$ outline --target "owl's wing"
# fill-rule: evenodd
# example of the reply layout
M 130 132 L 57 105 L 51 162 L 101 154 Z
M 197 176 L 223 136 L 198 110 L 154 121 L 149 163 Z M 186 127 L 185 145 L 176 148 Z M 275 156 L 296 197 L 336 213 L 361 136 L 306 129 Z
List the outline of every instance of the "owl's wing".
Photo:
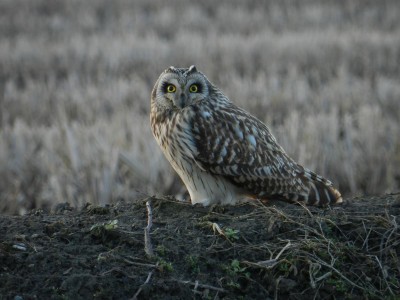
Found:
M 200 106 L 202 107 L 193 106 L 194 114 L 191 125 L 193 151 L 192 156 L 196 163 L 202 170 L 212 174 L 222 176 L 244 191 L 247 195 L 259 198 L 271 198 L 289 201 L 304 201 L 308 204 L 317 205 L 325 205 L 331 203 L 337 203 L 342 201 L 340 193 L 332 187 L 331 182 L 298 164 L 288 156 L 270 132 L 267 126 L 255 117 L 231 103 L 218 107 Z
M 192 119 L 192 130 L 194 142 L 196 149 L 194 156 L 197 164 L 204 170 L 213 174 L 224 176 L 235 184 L 256 194 L 269 192 L 273 194 L 288 192 L 305 192 L 305 188 L 298 176 L 305 170 L 291 159 L 278 144 L 266 125 L 245 111 L 230 103 L 217 109 L 212 109 L 206 106 L 194 107 L 195 115 Z

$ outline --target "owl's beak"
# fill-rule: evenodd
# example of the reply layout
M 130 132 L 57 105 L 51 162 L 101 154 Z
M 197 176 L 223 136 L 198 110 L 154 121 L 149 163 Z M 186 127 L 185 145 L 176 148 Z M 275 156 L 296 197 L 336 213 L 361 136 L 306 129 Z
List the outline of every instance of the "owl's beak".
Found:
M 179 101 L 179 105 L 178 105 L 180 108 L 184 108 L 186 105 L 187 98 L 185 94 L 186 93 L 181 93 Z

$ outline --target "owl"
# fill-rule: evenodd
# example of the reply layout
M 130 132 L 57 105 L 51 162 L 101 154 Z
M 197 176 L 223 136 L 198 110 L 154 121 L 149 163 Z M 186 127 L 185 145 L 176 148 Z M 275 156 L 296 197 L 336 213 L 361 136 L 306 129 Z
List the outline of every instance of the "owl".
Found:
M 266 200 L 279 200 L 295 203 L 301 202 L 307 205 L 324 206 L 343 202 L 340 192 L 332 186 L 331 182 L 297 163 L 286 154 L 266 125 L 257 118 L 233 103 L 194 66 L 187 68 L 177 68 L 171 66 L 160 75 L 152 91 L 150 120 L 153 134 L 165 156 L 184 183 L 190 195 L 192 204 L 200 203 L 204 206 L 218 204 L 234 204 L 247 198 Z

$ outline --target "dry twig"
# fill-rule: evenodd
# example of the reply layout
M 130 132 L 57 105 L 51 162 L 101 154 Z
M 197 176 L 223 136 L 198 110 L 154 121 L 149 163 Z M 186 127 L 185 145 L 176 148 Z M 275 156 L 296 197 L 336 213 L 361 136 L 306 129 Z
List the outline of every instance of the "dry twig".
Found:
M 176 281 L 183 284 L 193 285 L 194 286 L 194 290 L 197 290 L 197 288 L 200 288 L 212 290 L 220 292 L 224 292 L 225 294 L 226 290 L 225 289 L 209 285 L 200 283 L 196 280 L 195 282 L 179 280 L 174 280 Z
M 280 251 L 276 256 L 277 257 L 273 258 L 269 259 L 270 260 L 256 262 L 244 261 L 242 262 L 248 265 L 262 268 L 269 269 L 273 268 L 278 262 L 279 257 L 281 256 L 284 251 L 288 249 L 291 245 L 290 239 L 288 242 Z
M 135 294 L 131 299 L 132 300 L 137 300 L 137 298 L 143 289 L 143 287 L 149 283 L 153 274 L 155 270 L 155 268 L 153 269 L 149 272 L 147 277 L 145 281 L 139 288 Z
M 364 289 L 363 287 L 359 285 L 352 281 L 343 274 L 331 264 L 329 264 L 318 257 L 314 255 L 311 256 L 315 259 L 315 261 L 324 266 L 331 269 L 333 271 L 338 275 L 344 280 L 349 283 L 349 284 L 362 290 Z
M 144 234 L 145 250 L 146 254 L 150 257 L 153 257 L 154 255 L 153 249 L 150 236 L 150 232 L 152 225 L 152 213 L 151 200 L 147 200 L 146 202 L 147 214 L 147 225 L 144 229 Z

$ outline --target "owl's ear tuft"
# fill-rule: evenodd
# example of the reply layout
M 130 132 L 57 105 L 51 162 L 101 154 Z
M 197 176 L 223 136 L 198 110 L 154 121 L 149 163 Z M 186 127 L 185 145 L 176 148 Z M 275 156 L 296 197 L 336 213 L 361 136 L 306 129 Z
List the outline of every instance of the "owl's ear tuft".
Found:
M 191 65 L 188 70 L 188 74 L 189 73 L 197 72 L 197 69 L 195 65 Z
M 171 66 L 169 67 L 163 72 L 168 73 L 175 72 L 176 74 L 177 70 L 174 66 Z

